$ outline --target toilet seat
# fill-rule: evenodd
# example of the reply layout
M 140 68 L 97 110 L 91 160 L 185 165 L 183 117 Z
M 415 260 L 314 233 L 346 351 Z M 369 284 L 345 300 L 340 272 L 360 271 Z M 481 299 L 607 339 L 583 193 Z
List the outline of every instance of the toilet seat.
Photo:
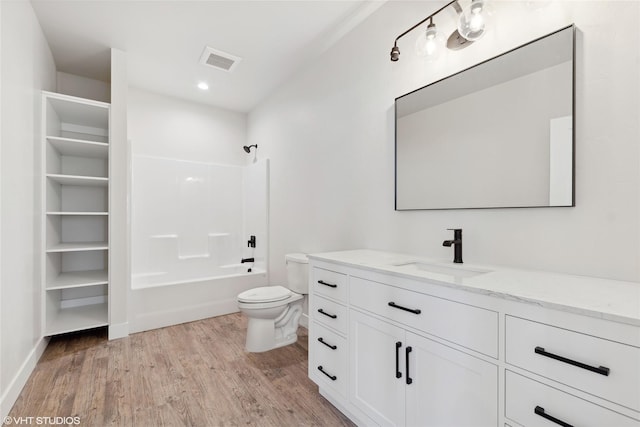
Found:
M 238 301 L 242 303 L 264 303 L 281 301 L 288 298 L 293 294 L 290 290 L 281 286 L 268 286 L 264 287 L 258 287 L 243 292 L 238 295 Z

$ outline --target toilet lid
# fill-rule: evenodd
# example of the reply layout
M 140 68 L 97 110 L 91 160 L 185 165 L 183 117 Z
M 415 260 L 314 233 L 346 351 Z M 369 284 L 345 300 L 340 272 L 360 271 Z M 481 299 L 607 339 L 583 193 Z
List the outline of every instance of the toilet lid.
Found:
M 283 300 L 289 297 L 291 294 L 290 290 L 281 286 L 268 286 L 266 287 L 260 287 L 251 289 L 243 292 L 238 295 L 238 301 L 251 303 L 272 302 Z

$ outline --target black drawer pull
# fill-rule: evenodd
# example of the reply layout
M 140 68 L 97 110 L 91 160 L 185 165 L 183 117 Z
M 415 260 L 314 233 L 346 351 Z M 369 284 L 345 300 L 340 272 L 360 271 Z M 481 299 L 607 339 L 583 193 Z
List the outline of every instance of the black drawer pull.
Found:
M 320 313 L 333 319 L 336 319 L 337 317 L 337 315 L 335 315 L 327 313 L 321 309 L 316 310 Z
M 336 350 L 338 346 L 329 344 L 327 342 L 326 343 L 322 337 L 319 337 L 318 340 L 319 342 L 332 349 L 332 350 Z
M 318 283 L 332 288 L 337 288 L 338 285 L 336 284 L 328 283 L 322 280 L 318 280 Z
M 395 308 L 409 312 L 416 314 L 420 314 L 422 310 L 418 309 L 412 309 L 395 304 L 395 302 L 389 302 L 388 305 L 394 308 Z
M 402 374 L 399 369 L 399 349 L 401 348 L 402 344 L 402 343 L 398 341 L 395 345 L 396 351 L 395 370 L 396 370 L 395 374 L 396 378 L 401 378 L 402 376 Z
M 406 349 L 406 384 L 408 385 L 412 384 L 413 380 L 410 376 L 409 367 L 409 363 L 410 353 L 412 352 L 412 348 L 413 347 L 409 346 Z
M 546 352 L 544 348 L 537 346 L 534 351 L 537 354 L 557 360 L 568 364 L 588 370 L 597 373 L 601 375 L 608 376 L 610 372 L 610 369 L 602 366 L 596 367 L 589 365 L 548 352 Z
M 324 370 L 322 366 L 318 366 L 318 370 L 321 372 L 333 381 L 336 381 L 337 379 L 337 377 L 333 375 L 331 375 L 325 371 Z
M 546 414 L 544 408 L 540 407 L 541 406 L 536 406 L 534 410 L 534 413 L 550 421 L 563 427 L 573 427 L 572 425 L 550 415 Z

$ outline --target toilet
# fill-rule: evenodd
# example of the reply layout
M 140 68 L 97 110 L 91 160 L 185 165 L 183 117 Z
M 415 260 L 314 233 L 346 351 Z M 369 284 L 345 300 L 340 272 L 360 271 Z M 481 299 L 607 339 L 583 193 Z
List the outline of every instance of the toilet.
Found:
M 254 288 L 238 294 L 238 306 L 240 311 L 248 317 L 248 325 L 245 349 L 249 352 L 263 352 L 291 344 L 296 342 L 298 324 L 303 311 L 303 294 L 308 294 L 308 259 L 306 255 L 293 253 L 285 255 L 288 283 L 288 287 L 278 286 L 270 286 Z

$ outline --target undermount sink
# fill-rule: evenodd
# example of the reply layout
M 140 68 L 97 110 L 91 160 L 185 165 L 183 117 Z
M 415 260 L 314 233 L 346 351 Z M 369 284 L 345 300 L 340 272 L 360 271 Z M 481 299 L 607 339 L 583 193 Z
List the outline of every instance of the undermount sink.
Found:
M 490 270 L 487 270 L 476 268 L 456 267 L 422 262 L 414 262 L 396 264 L 393 266 L 398 267 L 407 272 L 423 272 L 448 275 L 458 278 L 467 278 L 472 277 L 490 272 Z

